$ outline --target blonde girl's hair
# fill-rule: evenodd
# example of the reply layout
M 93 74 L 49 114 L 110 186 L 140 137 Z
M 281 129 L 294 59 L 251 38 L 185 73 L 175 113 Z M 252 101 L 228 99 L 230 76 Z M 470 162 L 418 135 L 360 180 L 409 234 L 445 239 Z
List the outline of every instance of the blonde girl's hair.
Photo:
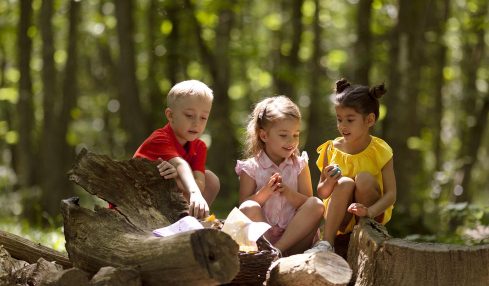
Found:
M 259 152 L 265 148 L 265 144 L 261 139 L 259 135 L 261 129 L 265 129 L 271 126 L 276 121 L 284 119 L 294 119 L 301 120 L 301 114 L 298 106 L 285 96 L 275 96 L 266 98 L 257 103 L 253 111 L 250 115 L 247 127 L 247 132 L 244 151 L 244 156 L 250 158 L 256 156 Z
M 213 98 L 213 91 L 204 83 L 200 81 L 196 80 L 186 80 L 188 81 L 183 81 L 174 85 L 169 92 L 167 96 L 167 107 L 173 108 L 178 101 L 186 99 L 190 97 L 196 97 L 209 100 L 212 102 Z

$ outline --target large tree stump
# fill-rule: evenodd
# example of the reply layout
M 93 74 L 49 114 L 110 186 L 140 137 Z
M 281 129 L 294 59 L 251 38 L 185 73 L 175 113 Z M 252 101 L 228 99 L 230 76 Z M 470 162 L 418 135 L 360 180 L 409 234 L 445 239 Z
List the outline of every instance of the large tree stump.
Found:
M 150 231 L 171 224 L 187 213 L 187 205 L 182 195 L 177 189 L 174 180 L 165 180 L 159 175 L 154 163 L 144 159 L 133 159 L 125 161 L 113 161 L 109 157 L 97 155 L 83 150 L 78 157 L 75 166 L 70 173 L 70 178 L 90 193 L 117 205 L 117 209 L 97 208 L 93 211 L 79 206 L 77 198 L 62 201 L 62 210 L 67 251 L 74 266 L 94 274 L 103 266 L 112 266 L 118 268 L 132 268 L 139 272 L 144 285 L 205 285 L 229 283 L 239 270 L 238 245 L 225 233 L 212 229 L 206 229 L 187 232 L 165 238 L 155 237 Z
M 361 219 L 359 223 L 355 228 L 351 237 L 348 253 L 348 261 L 354 272 L 353 285 L 482 285 L 489 285 L 489 245 L 477 246 L 465 246 L 431 243 L 418 243 L 390 237 L 384 226 L 370 219 Z
M 280 285 L 297 285 L 318 286 L 323 285 L 327 286 L 340 285 L 347 285 L 350 280 L 352 275 L 352 271 L 345 260 L 338 255 L 332 252 L 322 252 L 313 254 L 299 254 L 279 259 L 274 262 L 270 268 L 267 284 L 271 286 Z

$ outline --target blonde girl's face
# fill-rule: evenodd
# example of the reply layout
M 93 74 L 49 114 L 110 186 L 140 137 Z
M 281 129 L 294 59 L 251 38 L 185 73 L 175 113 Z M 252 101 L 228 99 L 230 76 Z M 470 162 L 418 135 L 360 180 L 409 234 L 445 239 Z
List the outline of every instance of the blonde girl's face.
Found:
M 354 109 L 350 107 L 336 106 L 337 127 L 339 132 L 343 137 L 346 142 L 350 142 L 358 140 L 369 140 L 369 129 L 374 125 L 375 121 L 375 115 L 372 113 L 366 116 L 365 116 L 358 112 Z
M 287 158 L 295 153 L 299 145 L 300 127 L 300 120 L 292 118 L 278 120 L 272 123 L 264 129 L 260 129 L 260 138 L 265 144 L 265 151 L 270 159 L 276 164 L 278 165 Z

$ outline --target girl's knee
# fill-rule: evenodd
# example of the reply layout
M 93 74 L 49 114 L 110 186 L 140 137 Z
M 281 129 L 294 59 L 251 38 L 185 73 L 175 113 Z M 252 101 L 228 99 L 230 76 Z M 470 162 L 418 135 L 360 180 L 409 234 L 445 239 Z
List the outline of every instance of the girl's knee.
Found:
M 246 200 L 239 206 L 239 210 L 245 213 L 251 210 L 257 210 L 255 209 L 261 210 L 261 208 L 260 204 L 255 201 L 251 200 Z
M 205 184 L 207 189 L 208 189 L 212 192 L 217 194 L 219 192 L 220 188 L 220 181 L 218 177 L 213 172 L 209 170 L 205 170 Z
M 355 178 L 355 187 L 357 191 L 361 192 L 365 192 L 371 190 L 375 190 L 379 189 L 378 184 L 374 176 L 369 173 L 365 172 L 364 172 L 357 174 Z
M 303 207 L 304 207 L 311 210 L 315 213 L 317 213 L 321 215 L 322 216 L 324 212 L 324 206 L 323 201 L 316 197 L 312 196 L 313 197 L 309 197 L 303 205 Z
M 340 190 L 342 193 L 347 192 L 351 193 L 355 188 L 355 181 L 352 179 L 348 177 L 341 177 L 338 182 L 336 188 Z

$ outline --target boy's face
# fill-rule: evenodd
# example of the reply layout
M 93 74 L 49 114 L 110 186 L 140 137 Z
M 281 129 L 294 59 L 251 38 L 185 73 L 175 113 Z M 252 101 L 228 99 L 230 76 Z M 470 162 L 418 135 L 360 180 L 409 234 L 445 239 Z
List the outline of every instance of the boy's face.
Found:
M 185 99 L 181 99 L 175 102 L 174 107 L 165 109 L 165 114 L 174 132 L 179 143 L 183 145 L 200 137 L 205 129 L 212 106 L 212 101 L 204 98 L 189 97 Z

